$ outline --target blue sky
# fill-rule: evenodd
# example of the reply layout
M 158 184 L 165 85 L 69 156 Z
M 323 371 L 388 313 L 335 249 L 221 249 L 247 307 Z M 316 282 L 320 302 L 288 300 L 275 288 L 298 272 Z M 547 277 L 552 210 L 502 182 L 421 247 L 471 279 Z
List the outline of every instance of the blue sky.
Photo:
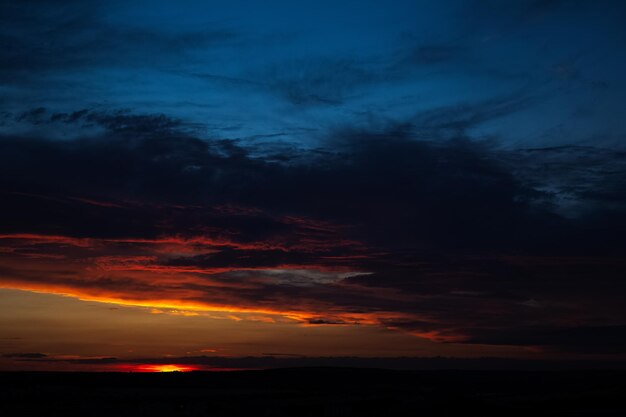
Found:
M 106 2 L 29 2 L 2 6 L 17 16 L 3 23 L 4 54 L 2 111 L 18 114 L 41 106 L 53 111 L 71 112 L 83 109 L 128 110 L 139 113 L 164 113 L 184 120 L 207 137 L 249 140 L 253 142 L 276 141 L 315 146 L 329 130 L 358 125 L 382 126 L 416 122 L 424 135 L 457 135 L 436 125 L 442 117 L 466 118 L 462 133 L 474 139 L 496 140 L 504 147 L 529 147 L 580 144 L 621 147 L 626 132 L 624 107 L 619 105 L 626 88 L 622 75 L 626 70 L 626 62 L 621 50 L 626 34 L 623 25 L 624 7 L 618 2 L 511 1 L 507 2 L 428 1 L 308 2 L 180 1 L 173 7 L 171 2 Z M 24 130 L 31 126 L 9 126 L 4 128 Z M 464 114 L 448 114 L 463 108 Z

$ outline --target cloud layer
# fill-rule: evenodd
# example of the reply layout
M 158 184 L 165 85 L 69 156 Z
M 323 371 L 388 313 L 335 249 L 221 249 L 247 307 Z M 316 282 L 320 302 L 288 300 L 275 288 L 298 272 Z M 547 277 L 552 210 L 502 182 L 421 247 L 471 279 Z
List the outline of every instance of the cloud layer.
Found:
M 624 221 L 626 173 L 622 152 L 578 147 L 508 150 L 463 138 L 427 142 L 419 137 L 422 125 L 414 122 L 368 129 L 343 128 L 329 133 L 322 148 L 272 151 L 272 146 L 250 149 L 239 141 L 199 138 L 186 124 L 166 116 L 87 110 L 64 114 L 41 109 L 18 116 L 49 127 L 59 123 L 96 127 L 103 133 L 65 142 L 38 136 L 5 136 L 0 139 L 3 212 L 0 229 L 3 286 L 73 294 L 85 298 L 132 304 L 273 314 L 311 325 L 376 324 L 440 342 L 527 346 L 539 349 L 623 353 L 624 311 L 619 295 L 623 289 L 626 225 Z M 480 110 L 497 114 L 502 102 L 453 113 L 440 130 Z

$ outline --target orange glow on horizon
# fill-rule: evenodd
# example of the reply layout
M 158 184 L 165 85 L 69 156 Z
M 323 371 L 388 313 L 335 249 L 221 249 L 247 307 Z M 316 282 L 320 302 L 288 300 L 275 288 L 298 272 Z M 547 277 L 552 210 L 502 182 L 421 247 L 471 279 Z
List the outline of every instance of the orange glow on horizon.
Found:
M 134 366 L 128 371 L 137 372 L 185 372 L 194 371 L 200 369 L 196 366 L 188 365 L 166 364 L 156 364 L 154 365 L 140 365 Z
M 14 289 L 39 293 L 60 295 L 75 298 L 80 300 L 113 304 L 132 307 L 142 307 L 154 309 L 162 309 L 179 311 L 194 312 L 198 311 L 203 312 L 244 313 L 254 313 L 283 316 L 296 321 L 304 321 L 315 315 L 305 312 L 249 306 L 222 305 L 205 303 L 163 299 L 140 300 L 132 299 L 122 299 L 117 296 L 104 293 L 98 294 L 91 294 L 65 286 L 33 285 L 26 285 L 20 282 L 14 283 L 10 281 L 0 282 L 0 288 L 7 289 Z
M 416 319 L 415 315 L 404 313 L 388 311 L 379 311 L 367 313 L 348 312 L 339 310 L 329 311 L 318 309 L 310 311 L 289 309 L 285 309 L 275 306 L 236 305 L 195 302 L 171 299 L 147 299 L 141 300 L 129 298 L 122 298 L 117 294 L 111 294 L 103 291 L 95 294 L 61 285 L 47 285 L 7 281 L 5 282 L 0 281 L 0 289 L 13 289 L 38 293 L 51 294 L 75 298 L 79 300 L 111 304 L 123 306 L 149 308 L 152 314 L 157 314 L 163 310 L 169 314 L 185 316 L 195 316 L 199 313 L 206 312 L 224 313 L 226 318 L 237 321 L 241 321 L 241 317 L 233 316 L 233 313 L 250 314 L 273 316 L 279 316 L 297 322 L 300 326 L 314 327 L 319 325 L 310 321 L 320 316 L 327 316 L 336 321 L 335 325 L 381 325 L 382 319 Z M 435 341 L 452 341 L 452 340 L 424 332 L 409 332 L 415 336 Z M 384 326 L 390 329 L 401 330 L 392 326 Z M 256 316 L 254 321 L 260 321 Z M 419 319 L 426 320 L 423 316 Z
M 6 249 L 10 275 L 0 277 L 0 289 L 11 289 L 71 297 L 79 300 L 148 309 L 150 313 L 183 316 L 212 316 L 237 321 L 256 321 L 268 323 L 288 323 L 305 327 L 371 325 L 402 331 L 387 324 L 398 321 L 429 321 L 429 318 L 410 313 L 384 310 L 360 311 L 349 306 L 335 305 L 330 301 L 282 297 L 258 302 L 246 294 L 266 286 L 283 284 L 271 274 L 263 272 L 268 266 L 217 266 L 171 265 L 160 258 L 169 253 L 180 254 L 213 253 L 214 249 L 225 245 L 237 250 L 294 249 L 289 245 L 281 245 L 275 242 L 239 243 L 227 239 L 202 236 L 183 237 L 176 235 L 150 239 L 138 238 L 104 239 L 100 238 L 77 238 L 60 235 L 47 235 L 30 233 L 0 234 L 0 250 Z M 366 256 L 363 252 L 335 258 L 341 262 L 311 264 L 287 263 L 272 265 L 271 270 L 308 270 L 335 274 L 333 280 L 339 280 L 339 273 L 368 274 L 350 267 L 346 260 Z M 333 281 L 336 285 L 369 297 L 414 300 L 393 290 L 378 289 L 374 292 L 366 287 Z M 216 274 L 259 270 L 259 277 L 242 280 L 228 280 L 211 277 Z M 414 336 L 433 341 L 455 341 L 454 337 L 424 332 L 413 332 Z M 57 251 L 49 254 L 41 248 L 28 248 L 28 245 L 54 245 Z M 66 246 L 81 247 L 79 255 L 74 254 L 77 249 L 67 250 Z M 305 246 L 316 247 L 317 243 L 306 241 Z M 293 218 L 291 222 L 300 223 L 301 219 Z M 242 296 L 238 295 L 237 289 L 242 289 Z M 32 257 L 43 258 L 33 262 Z M 17 252 L 23 245 L 26 249 Z

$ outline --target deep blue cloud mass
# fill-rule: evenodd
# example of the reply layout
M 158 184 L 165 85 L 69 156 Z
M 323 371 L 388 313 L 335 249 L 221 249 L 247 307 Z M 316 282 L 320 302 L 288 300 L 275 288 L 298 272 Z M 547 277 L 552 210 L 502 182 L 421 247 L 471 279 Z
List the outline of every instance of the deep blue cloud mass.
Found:
M 621 2 L 513 1 L 505 6 L 499 2 L 350 2 L 295 5 L 285 2 L 233 5 L 216 2 L 184 2 L 176 7 L 158 0 L 147 11 L 142 2 L 0 2 L 0 194 L 2 198 L 0 232 L 8 249 L 0 254 L 0 274 L 22 282 L 44 282 L 130 293 L 151 291 L 130 279 L 69 280 L 60 273 L 44 277 L 16 268 L 11 259 L 59 256 L 88 262 L 91 255 L 81 248 L 80 239 L 98 239 L 120 245 L 209 236 L 215 239 L 212 251 L 153 257 L 145 267 L 212 271 L 210 279 L 229 285 L 196 298 L 200 302 L 272 306 L 293 310 L 321 307 L 310 324 L 337 324 L 346 318 L 340 314 L 322 314 L 322 309 L 349 314 L 390 311 L 398 314 L 378 319 L 380 325 L 421 334 L 432 333 L 441 341 L 475 344 L 527 346 L 579 353 L 624 354 L 626 335 L 626 162 L 624 112 L 626 56 L 623 51 L 625 10 Z M 282 267 L 293 271 L 259 284 L 257 276 Z M 148 250 L 133 247 L 128 256 L 145 256 Z M 22 247 L 14 243 L 25 236 L 36 241 Z M 73 242 L 70 249 L 57 245 L 61 238 Z M 310 271 L 337 272 L 332 279 Z

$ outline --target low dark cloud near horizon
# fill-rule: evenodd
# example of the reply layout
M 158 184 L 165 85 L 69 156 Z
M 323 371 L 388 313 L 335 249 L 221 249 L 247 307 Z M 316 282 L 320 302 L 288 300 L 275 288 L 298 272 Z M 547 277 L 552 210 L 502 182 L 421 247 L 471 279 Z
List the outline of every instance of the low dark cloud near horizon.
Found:
M 193 356 L 160 358 L 156 357 L 149 357 L 130 359 L 121 359 L 113 357 L 91 358 L 22 358 L 21 362 L 40 363 L 62 363 L 76 366 L 80 369 L 114 370 L 131 371 L 151 369 L 148 367 L 161 365 L 190 366 L 196 371 L 227 370 L 242 370 L 308 368 L 325 368 L 332 367 L 355 368 L 438 370 L 446 369 L 455 370 L 542 370 L 599 369 L 621 369 L 624 365 L 623 360 L 609 360 L 602 362 L 590 360 L 531 360 L 507 358 L 463 358 L 441 357 L 352 357 L 348 356 L 318 357 L 284 354 L 266 354 L 258 356 L 236 357 L 212 356 Z
M 1 356 L 5 358 L 22 359 L 26 360 L 37 359 L 42 359 L 47 358 L 47 355 L 42 353 L 32 353 L 28 352 L 30 353 L 10 353 L 4 354 Z

